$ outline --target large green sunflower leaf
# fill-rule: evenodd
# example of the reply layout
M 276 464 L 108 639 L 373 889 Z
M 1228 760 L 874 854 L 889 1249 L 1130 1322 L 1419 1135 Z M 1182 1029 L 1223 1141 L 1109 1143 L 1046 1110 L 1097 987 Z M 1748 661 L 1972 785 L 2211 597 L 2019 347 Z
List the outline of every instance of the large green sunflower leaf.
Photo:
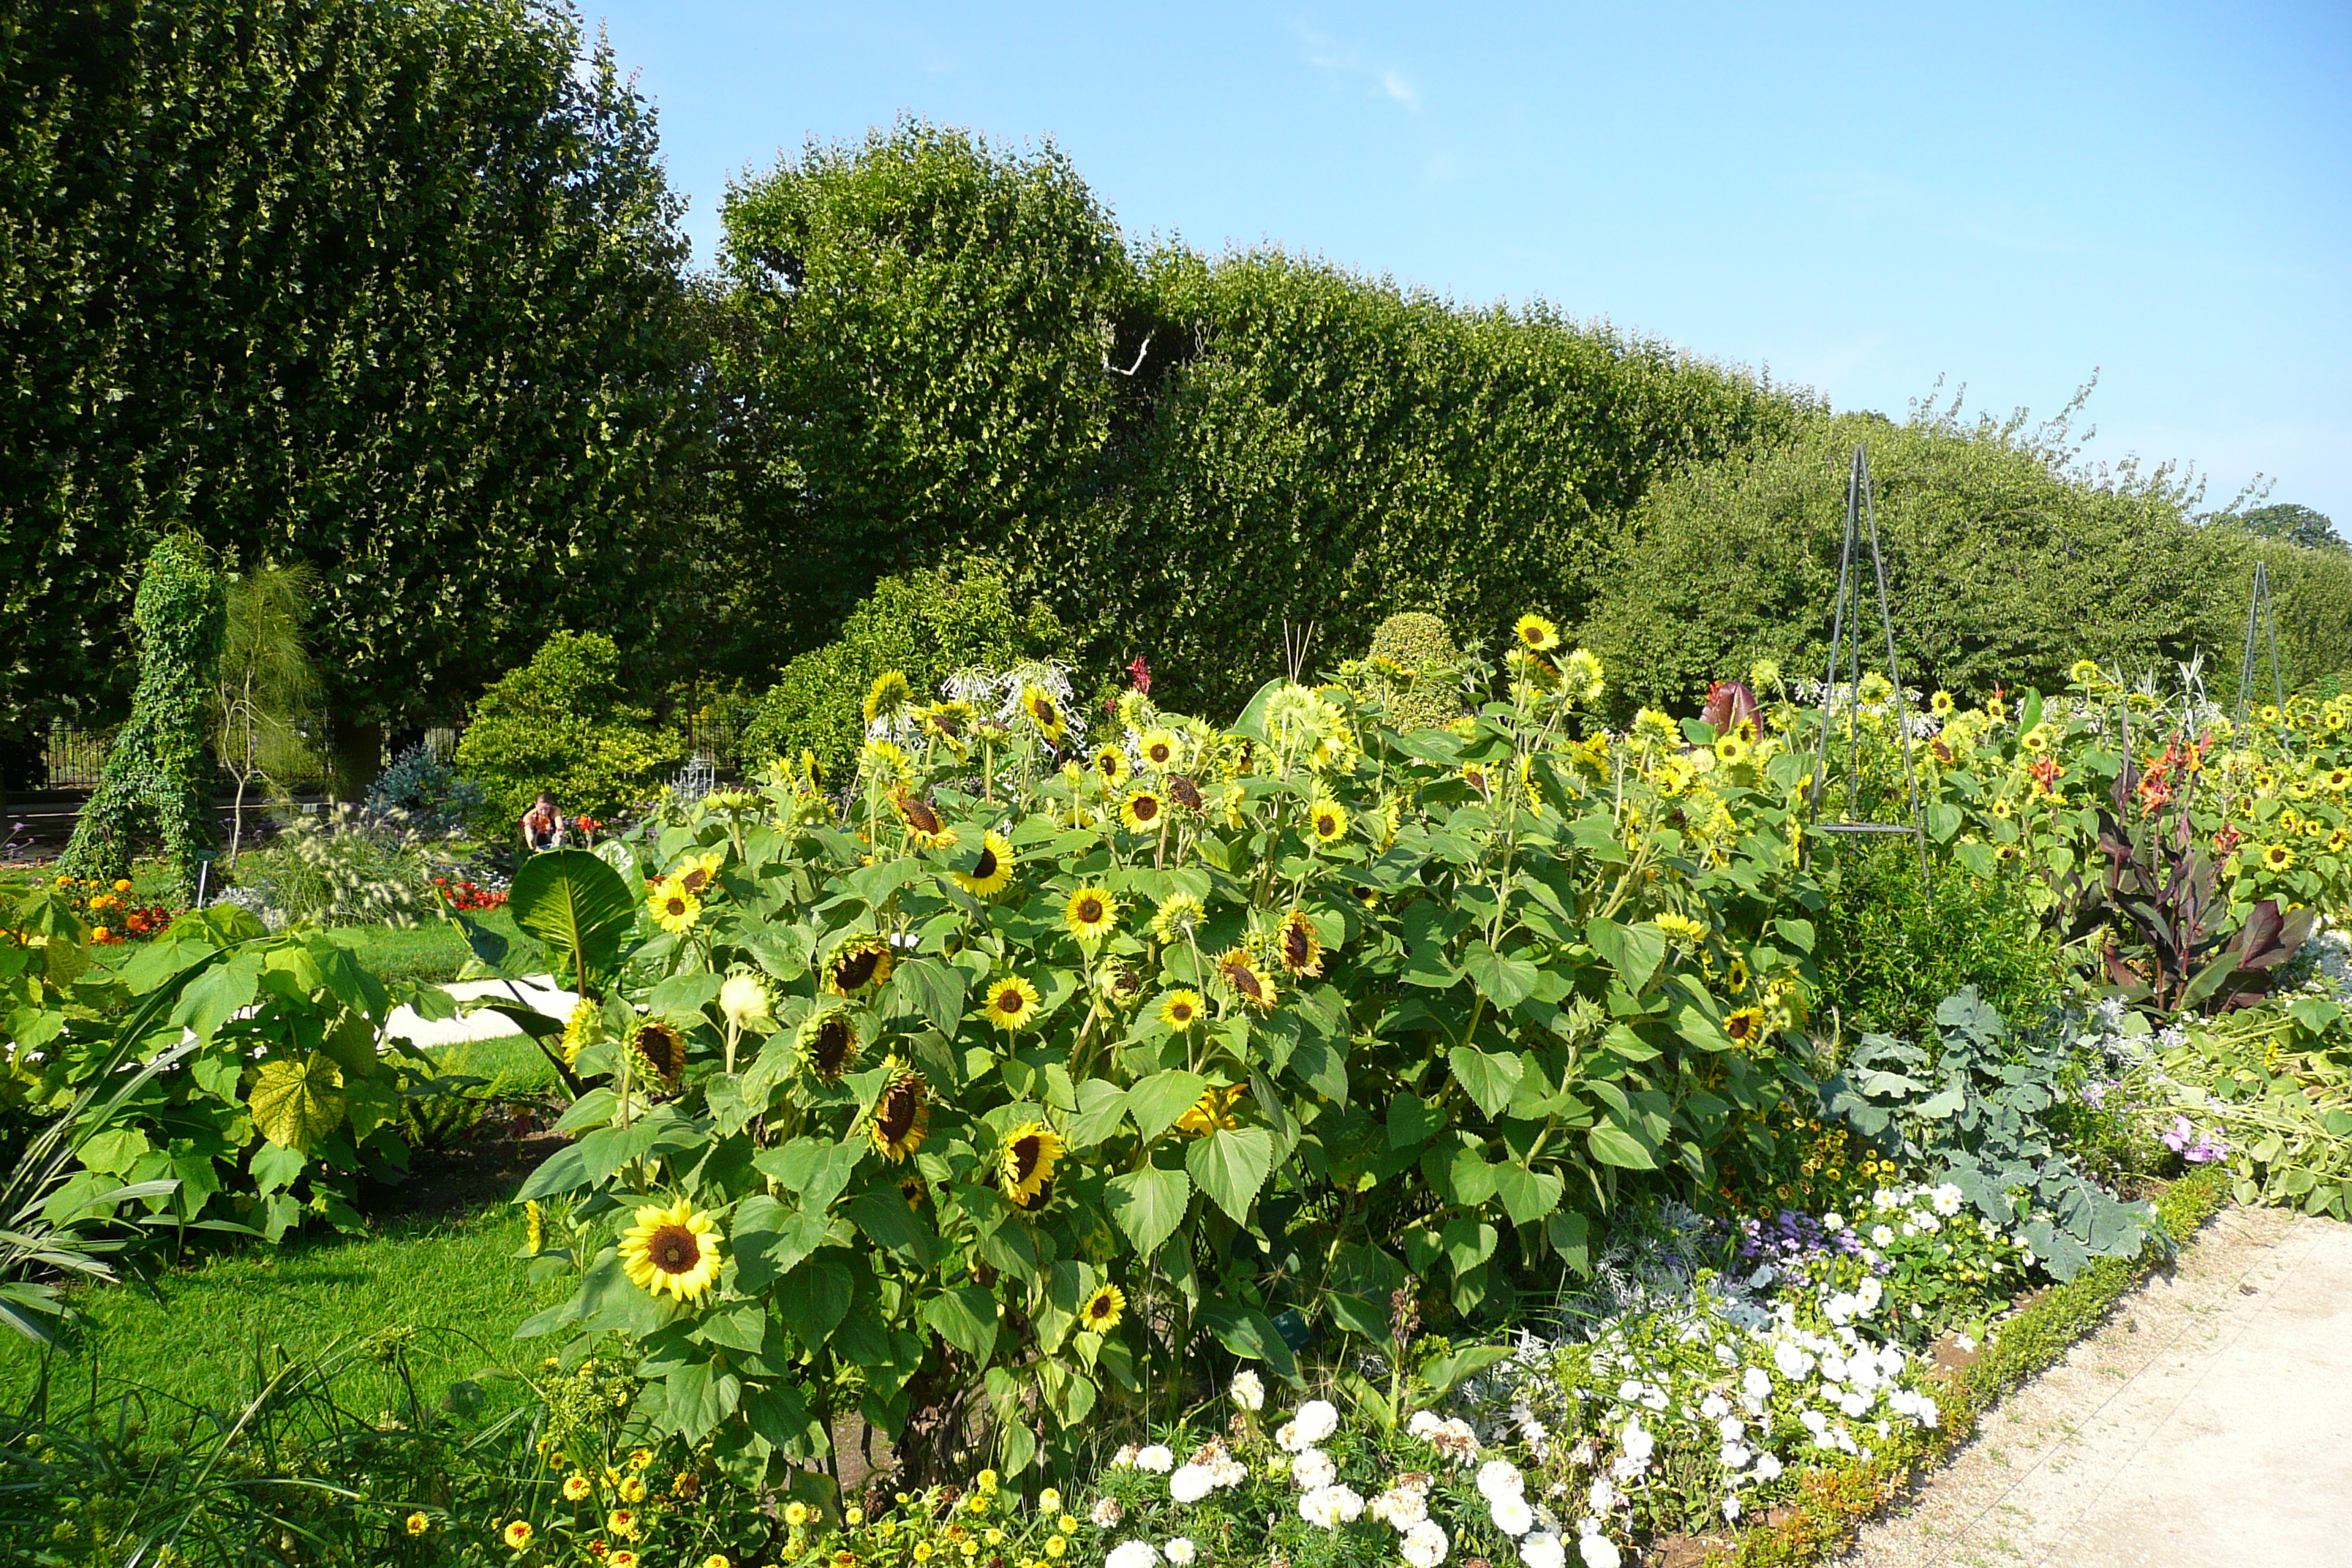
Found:
M 1119 1226 L 1143 1257 L 1152 1257 L 1183 1220 L 1193 1187 L 1184 1172 L 1150 1167 L 1115 1177 L 1107 1184 L 1107 1201 Z
M 260 1066 L 247 1101 L 256 1128 L 270 1142 L 308 1155 L 315 1143 L 341 1124 L 346 1111 L 340 1070 L 325 1054 L 312 1051 L 301 1064 L 280 1058 Z
M 1255 1196 L 1271 1169 L 1274 1149 L 1272 1135 L 1261 1127 L 1244 1127 L 1196 1139 L 1186 1152 L 1186 1166 L 1195 1184 L 1238 1223 L 1247 1224 Z

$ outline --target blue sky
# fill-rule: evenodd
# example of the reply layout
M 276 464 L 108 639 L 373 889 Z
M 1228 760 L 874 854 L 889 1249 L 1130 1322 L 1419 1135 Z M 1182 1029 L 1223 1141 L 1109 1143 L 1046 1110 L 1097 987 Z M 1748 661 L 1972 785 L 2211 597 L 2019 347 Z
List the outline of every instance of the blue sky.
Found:
M 708 261 L 726 184 L 816 139 L 852 139 L 907 110 L 1016 142 L 1051 137 L 1133 237 L 1173 236 L 1204 250 L 1269 242 L 1470 301 L 1535 298 L 1822 391 L 1836 405 L 1900 412 L 1942 376 L 1975 407 L 2053 413 L 2097 369 L 2089 458 L 2193 461 L 2220 506 L 2258 473 L 2352 533 L 2352 5 L 1401 6 L 787 5 L 724 0 L 582 0 L 658 108 L 672 181 L 692 199 L 687 225 Z

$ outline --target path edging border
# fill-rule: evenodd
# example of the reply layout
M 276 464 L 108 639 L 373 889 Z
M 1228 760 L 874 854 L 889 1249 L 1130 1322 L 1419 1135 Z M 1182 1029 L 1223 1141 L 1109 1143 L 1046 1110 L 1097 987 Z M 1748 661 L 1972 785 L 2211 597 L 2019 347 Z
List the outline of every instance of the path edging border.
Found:
M 1863 1526 L 1887 1510 L 1916 1481 L 1940 1466 L 1975 1436 L 1981 1419 L 2002 1395 L 2051 1367 L 2103 1320 L 2111 1308 L 2168 1256 L 2171 1248 L 2152 1243 L 2135 1258 L 2100 1258 L 2065 1284 L 2053 1288 L 2002 1326 L 2001 1335 L 1980 1360 L 1945 1379 L 1937 1394 L 1940 1419 L 1937 1428 L 1898 1435 L 1867 1460 L 1853 1459 L 1811 1474 L 1801 1482 L 1798 1495 L 1771 1522 L 1746 1531 L 1736 1549 L 1709 1553 L 1708 1568 L 1799 1568 L 1824 1562 L 1851 1544 Z M 2185 1244 L 2230 1198 L 2226 1171 L 2209 1165 L 2173 1183 L 2156 1202 L 2157 1219 L 2173 1248 Z

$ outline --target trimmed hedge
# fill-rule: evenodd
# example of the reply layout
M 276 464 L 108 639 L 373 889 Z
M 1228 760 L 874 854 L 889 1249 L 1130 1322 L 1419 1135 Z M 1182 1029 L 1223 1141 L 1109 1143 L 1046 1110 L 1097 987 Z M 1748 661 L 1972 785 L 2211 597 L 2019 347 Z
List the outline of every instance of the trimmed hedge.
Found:
M 1983 1357 L 1948 1378 L 1937 1394 L 1942 1421 L 1932 1432 L 1906 1428 L 1865 1460 L 1856 1459 L 1807 1476 L 1794 1502 L 1773 1521 L 1746 1532 L 1734 1552 L 1709 1554 L 1709 1568 L 1786 1568 L 1826 1561 L 1849 1545 L 1863 1526 L 1897 1500 L 1906 1489 L 1974 1437 L 1980 1421 L 2001 1396 L 2047 1370 L 2103 1320 L 2109 1310 L 2229 1200 L 2227 1173 L 2209 1166 L 2176 1181 L 2156 1203 L 2157 1216 L 2168 1243 L 2151 1245 L 2136 1258 L 2099 1258 L 2069 1282 L 2053 1288 L 2007 1323 Z

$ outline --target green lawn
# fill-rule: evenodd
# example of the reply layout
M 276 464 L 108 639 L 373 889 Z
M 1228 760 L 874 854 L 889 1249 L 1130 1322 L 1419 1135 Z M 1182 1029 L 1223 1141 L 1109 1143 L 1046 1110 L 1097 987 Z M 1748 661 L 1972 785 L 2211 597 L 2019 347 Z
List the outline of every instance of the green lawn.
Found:
M 495 1098 L 535 1096 L 562 1092 L 562 1080 L 543 1051 L 528 1037 L 520 1034 L 437 1047 L 427 1053 L 441 1073 L 477 1077 L 489 1081 L 485 1095 Z
M 470 955 L 455 924 L 438 921 L 407 928 L 381 925 L 331 928 L 325 934 L 353 952 L 364 965 L 386 979 L 437 983 L 453 980 Z M 536 942 L 527 938 L 503 909 L 477 914 L 472 918 L 523 949 L 534 961 L 541 951 Z M 138 950 L 137 944 L 127 943 L 91 950 L 98 963 L 110 967 L 119 965 Z
M 542 1349 L 509 1337 L 525 1317 L 563 1297 L 569 1285 L 562 1279 L 533 1287 L 515 1257 L 524 1239 L 520 1210 L 500 1206 L 460 1217 L 389 1221 L 369 1237 L 302 1239 L 277 1248 L 254 1246 L 158 1277 L 155 1295 L 129 1285 L 78 1293 L 84 1321 L 74 1343 L 49 1354 L 52 1385 L 69 1406 L 87 1400 L 94 1368 L 103 1399 L 133 1386 L 154 1391 L 153 1413 L 160 1416 L 173 1399 L 226 1407 L 254 1387 L 257 1361 L 274 1369 L 279 1348 L 299 1359 L 382 1330 L 405 1327 L 417 1331 L 411 1360 L 425 1397 L 437 1400 L 451 1382 L 502 1368 L 536 1364 Z M 0 1332 L 0 1396 L 17 1405 L 35 1384 L 43 1352 L 12 1333 Z M 340 1381 L 346 1399 L 356 1409 L 394 1408 L 398 1390 L 391 1373 L 365 1361 Z M 486 1386 L 494 1401 L 505 1403 L 493 1383 Z

